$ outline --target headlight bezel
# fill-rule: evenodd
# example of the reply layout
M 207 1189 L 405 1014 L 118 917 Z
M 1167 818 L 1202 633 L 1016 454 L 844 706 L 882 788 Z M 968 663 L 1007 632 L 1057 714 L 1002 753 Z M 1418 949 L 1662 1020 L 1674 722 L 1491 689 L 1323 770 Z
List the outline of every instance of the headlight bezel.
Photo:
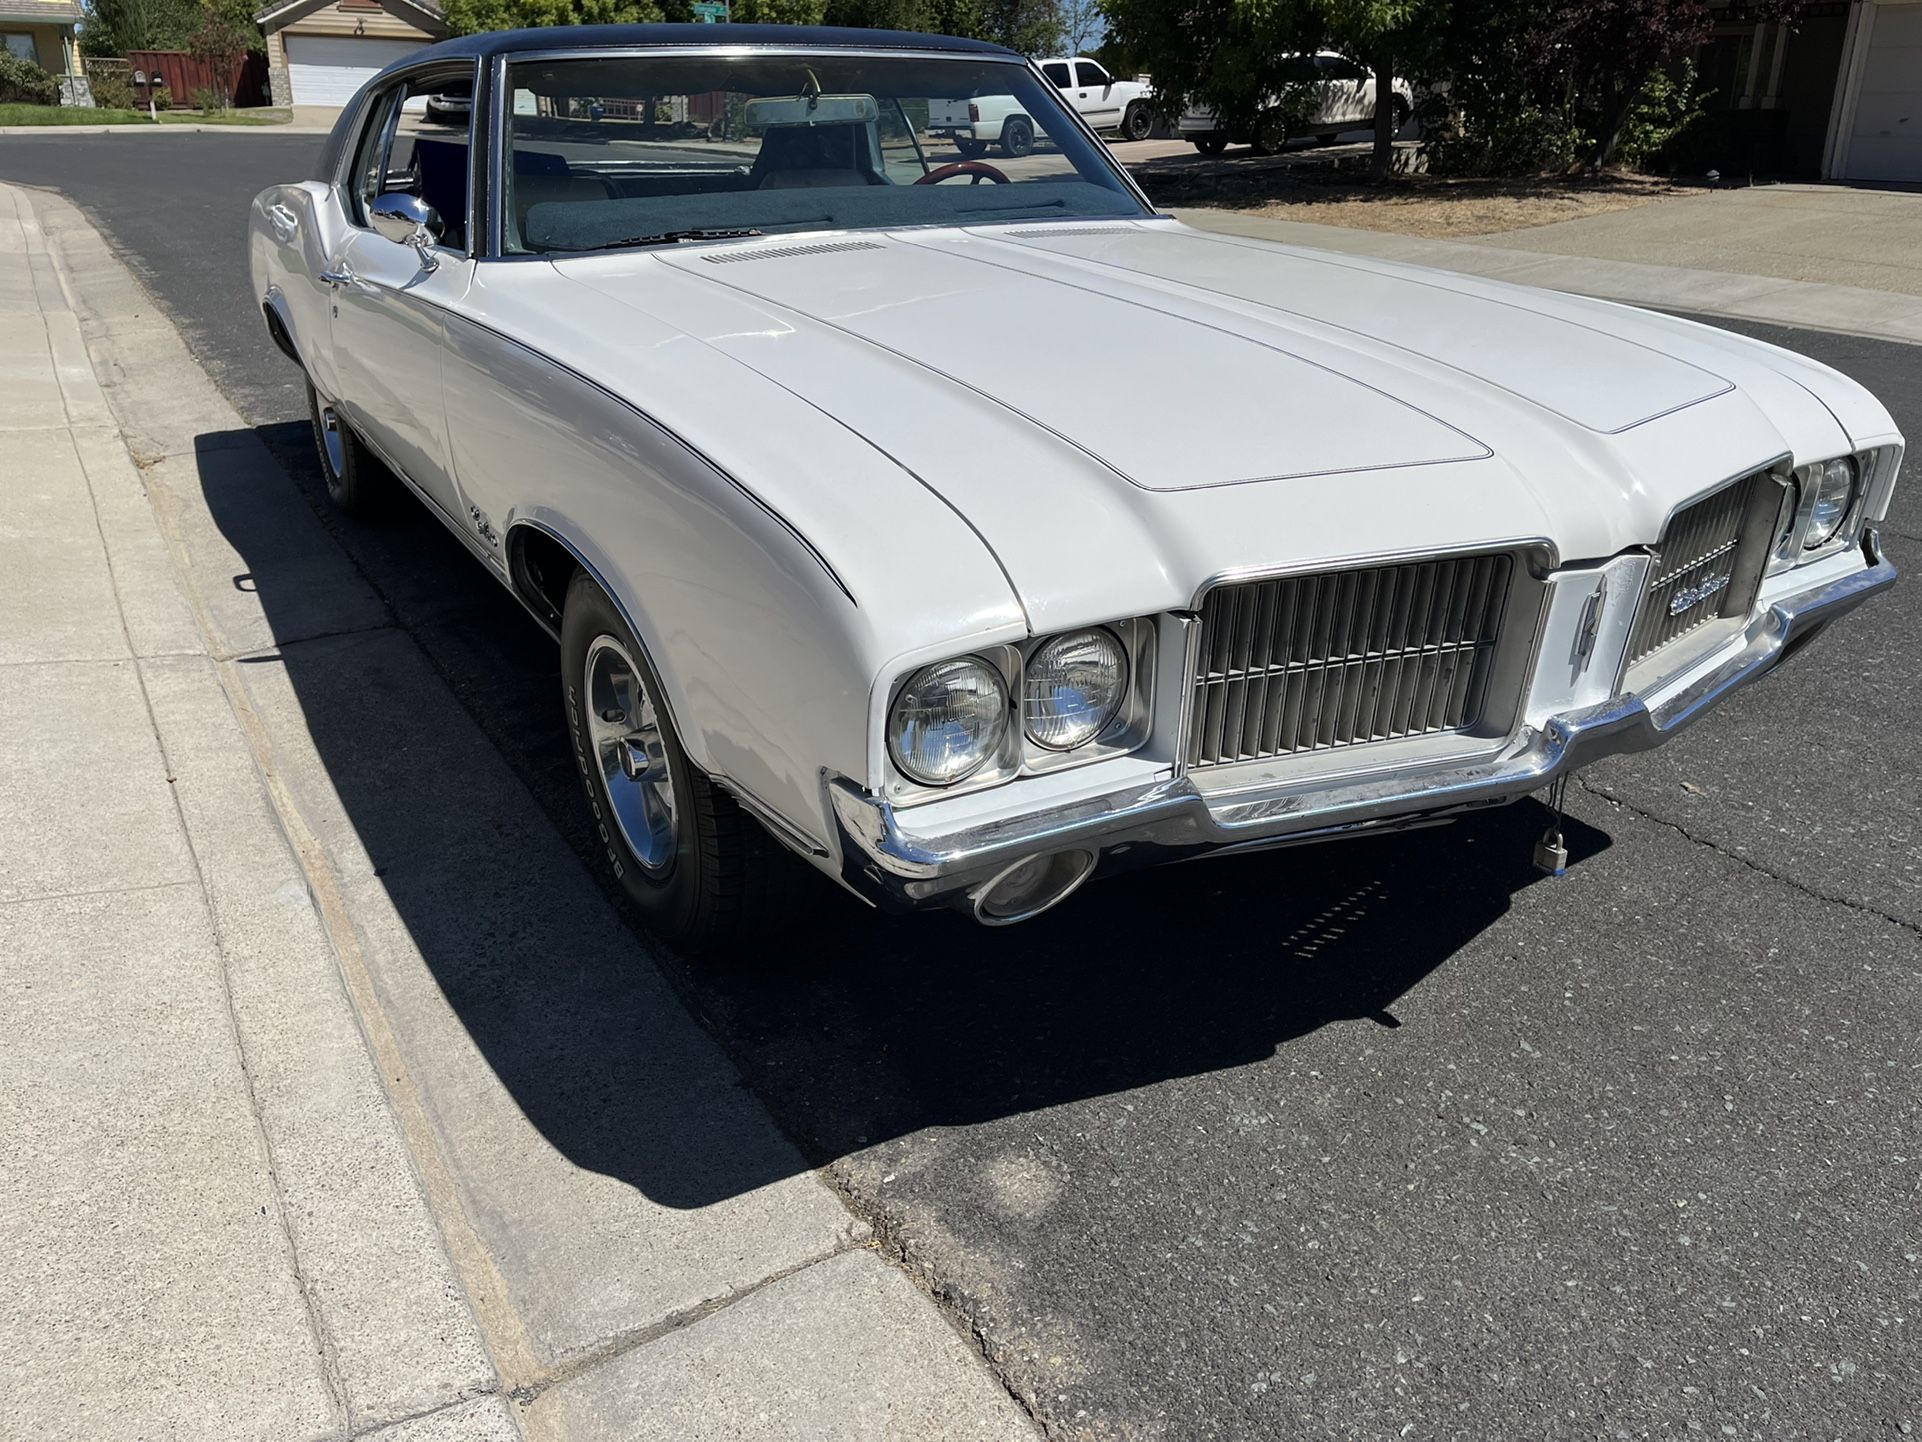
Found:
M 1826 456 L 1794 466 L 1783 481 L 1793 500 L 1793 518 L 1786 527 L 1779 527 L 1770 570 L 1778 573 L 1833 556 L 1856 545 L 1870 508 L 1871 497 L 1881 478 L 1881 447 Z M 1808 541 L 1820 495 L 1820 479 L 1822 472 L 1839 461 L 1852 468 L 1852 485 L 1841 515 L 1831 532 L 1811 545 Z
M 1061 632 L 1039 639 L 1024 651 L 1024 669 L 1018 707 L 1025 742 L 1049 752 L 1070 753 L 1098 740 L 1123 714 L 1132 680 L 1133 663 L 1127 644 L 1108 626 L 1092 626 Z M 1069 644 L 1089 640 L 1111 644 L 1118 657 L 1118 675 L 1113 694 L 1097 724 L 1076 739 L 1044 739 L 1037 715 L 1036 678 L 1046 653 Z
M 1088 765 L 1140 750 L 1151 738 L 1156 681 L 1158 617 L 1148 616 L 1064 628 L 1014 644 L 993 645 L 931 658 L 919 658 L 902 669 L 889 684 L 879 720 L 884 795 L 896 805 L 911 805 L 980 791 L 1024 777 Z M 920 779 L 903 764 L 897 737 L 896 714 L 902 696 L 916 679 L 932 669 L 961 659 L 985 663 L 999 673 L 1008 701 L 1002 745 L 982 764 L 951 783 L 939 784 Z M 1128 669 L 1122 702 L 1115 715 L 1091 738 L 1068 750 L 1048 749 L 1026 734 L 1023 701 L 1027 660 L 1060 637 L 1092 631 L 1105 631 L 1120 641 Z
M 889 760 L 896 771 L 912 785 L 948 795 L 985 771 L 992 773 L 1009 759 L 1011 732 L 1015 725 L 1009 678 L 1004 664 L 988 654 L 969 652 L 914 667 L 899 678 L 890 693 L 883 729 Z M 921 681 L 947 669 L 970 666 L 990 675 L 999 694 L 999 725 L 980 755 L 969 767 L 943 779 L 931 772 L 918 771 L 904 748 L 905 726 L 900 723 L 901 706 Z

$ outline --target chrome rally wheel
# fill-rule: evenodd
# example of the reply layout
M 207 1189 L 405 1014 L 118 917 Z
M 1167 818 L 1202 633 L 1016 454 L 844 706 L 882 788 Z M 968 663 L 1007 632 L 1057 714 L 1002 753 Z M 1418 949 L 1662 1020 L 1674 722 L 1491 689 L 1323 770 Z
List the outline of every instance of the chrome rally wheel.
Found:
M 603 633 L 590 642 L 584 664 L 585 725 L 613 818 L 634 860 L 651 879 L 663 879 L 675 865 L 679 841 L 674 780 L 659 711 L 641 671 L 621 638 Z

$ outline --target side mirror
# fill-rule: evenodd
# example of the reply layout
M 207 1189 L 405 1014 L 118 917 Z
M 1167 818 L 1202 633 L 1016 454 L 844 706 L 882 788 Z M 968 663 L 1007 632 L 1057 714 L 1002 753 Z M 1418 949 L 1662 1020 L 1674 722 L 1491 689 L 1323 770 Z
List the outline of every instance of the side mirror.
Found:
M 403 192 L 388 192 L 378 197 L 369 208 L 369 221 L 375 232 L 396 243 L 411 246 L 419 256 L 423 270 L 432 272 L 440 262 L 430 249 L 444 234 L 444 223 L 435 208 L 416 196 Z

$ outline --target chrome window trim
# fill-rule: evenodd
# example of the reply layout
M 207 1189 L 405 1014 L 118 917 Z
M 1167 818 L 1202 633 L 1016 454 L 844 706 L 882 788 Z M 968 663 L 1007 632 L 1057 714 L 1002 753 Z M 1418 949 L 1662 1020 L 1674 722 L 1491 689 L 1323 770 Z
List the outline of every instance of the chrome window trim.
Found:
M 489 166 L 488 243 L 475 253 L 479 259 L 522 259 L 527 257 L 505 251 L 504 176 L 509 150 L 508 118 L 512 111 L 506 73 L 511 64 L 537 60 L 570 60 L 666 56 L 698 57 L 806 55 L 874 59 L 909 58 L 967 61 L 1024 67 L 1047 95 L 1053 96 L 1071 128 L 1077 129 L 1143 210 L 1140 216 L 1102 218 L 1126 222 L 1164 217 L 1125 166 L 1114 159 L 1110 147 L 1078 111 L 1060 99 L 1061 92 L 1041 72 L 1036 62 L 1018 56 L 936 48 L 842 47 L 819 45 L 714 42 L 696 44 L 579 46 L 503 51 L 493 56 L 489 120 L 494 141 Z M 781 234 L 868 233 L 898 229 L 952 228 L 952 221 L 925 225 L 867 227 L 820 232 L 785 232 Z M 534 259 L 551 260 L 547 253 L 529 253 Z
M 351 185 L 353 165 L 366 131 L 365 111 L 397 84 L 411 84 L 415 77 L 443 72 L 456 75 L 464 62 L 471 72 L 475 107 L 479 105 L 482 73 L 478 60 L 463 61 L 457 58 L 408 63 L 404 68 L 381 74 L 363 86 L 349 106 L 354 111 L 349 131 L 350 139 L 337 161 L 331 183 L 338 191 Z M 457 259 L 479 259 L 484 248 L 477 229 L 481 220 L 478 188 L 481 167 L 479 139 L 482 130 L 475 115 L 470 112 L 468 135 L 468 172 L 464 232 L 467 246 L 463 249 L 436 243 L 432 248 Z M 358 232 L 376 234 L 371 227 L 356 220 L 350 194 L 343 205 L 349 228 Z M 385 144 L 390 148 L 400 112 L 396 108 Z

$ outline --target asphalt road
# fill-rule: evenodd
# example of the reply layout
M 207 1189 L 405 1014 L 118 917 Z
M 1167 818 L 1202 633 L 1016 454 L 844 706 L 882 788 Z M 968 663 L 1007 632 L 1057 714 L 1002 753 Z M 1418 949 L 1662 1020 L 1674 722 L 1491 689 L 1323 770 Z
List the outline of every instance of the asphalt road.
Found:
M 950 916 L 881 920 L 826 891 L 765 967 L 717 978 L 660 961 L 807 1157 L 831 1175 L 980 1345 L 1056 1437 L 1896 1437 L 1922 1426 L 1922 874 L 1922 590 L 1911 580 L 1663 751 L 1595 767 L 1572 794 L 1574 867 L 1564 880 L 1537 880 L 1528 859 L 1544 814 L 1530 803 L 1437 831 L 1169 869 L 1092 887 L 1074 904 L 1011 932 L 984 932 Z M 317 139 L 206 135 L 5 140 L 0 178 L 61 188 L 94 214 L 184 328 L 196 351 L 324 513 L 298 376 L 267 342 L 244 279 L 244 204 L 262 184 L 305 171 Z M 595 857 L 564 750 L 551 647 L 437 525 L 408 504 L 381 526 L 329 525 L 584 859 Z M 1874 386 L 1910 436 L 1922 436 L 1922 348 L 1737 325 L 1815 355 Z M 1889 528 L 1889 551 L 1912 575 L 1922 568 L 1922 491 L 1913 468 Z

